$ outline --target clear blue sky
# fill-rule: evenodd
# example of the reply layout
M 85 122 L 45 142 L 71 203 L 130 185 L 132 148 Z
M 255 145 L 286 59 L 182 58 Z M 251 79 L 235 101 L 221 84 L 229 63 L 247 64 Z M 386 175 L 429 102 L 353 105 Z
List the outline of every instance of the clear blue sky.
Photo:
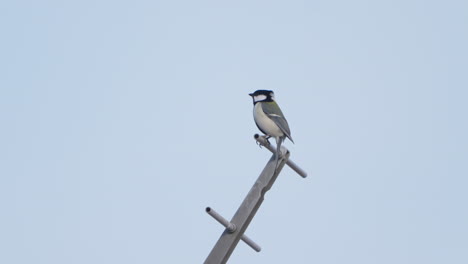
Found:
M 393 1 L 3 1 L 0 5 L 0 264 L 202 263 L 223 230 L 203 209 L 208 205 L 230 219 L 271 155 L 256 146 L 251 136 L 257 131 L 252 118 L 252 103 L 247 94 L 257 89 L 273 89 L 289 122 L 296 145 L 286 142 L 293 160 L 310 173 L 304 180 L 287 167 L 276 182 L 246 233 L 264 248 L 259 254 L 240 242 L 229 263 L 411 264 L 468 263 L 468 119 L 468 1 Z

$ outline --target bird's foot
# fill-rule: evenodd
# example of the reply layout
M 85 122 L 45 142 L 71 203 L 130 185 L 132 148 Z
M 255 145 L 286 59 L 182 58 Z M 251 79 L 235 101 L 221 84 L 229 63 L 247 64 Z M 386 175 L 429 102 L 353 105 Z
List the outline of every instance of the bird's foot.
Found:
M 266 145 L 270 145 L 271 144 L 269 140 L 269 138 L 272 136 L 265 135 L 263 136 L 266 142 L 265 146 Z M 259 145 L 259 146 L 261 149 L 263 145 L 258 141 L 256 141 L 256 144 Z

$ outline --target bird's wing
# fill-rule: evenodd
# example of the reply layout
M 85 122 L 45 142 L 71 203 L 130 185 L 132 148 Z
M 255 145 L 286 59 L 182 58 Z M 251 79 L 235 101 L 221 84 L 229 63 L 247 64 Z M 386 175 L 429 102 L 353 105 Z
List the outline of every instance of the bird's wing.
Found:
M 294 143 L 293 138 L 292 140 L 290 129 L 286 119 L 283 114 L 277 103 L 273 101 L 274 102 L 263 102 L 262 105 L 262 109 L 267 116 L 275 122 L 275 123 L 288 138 Z

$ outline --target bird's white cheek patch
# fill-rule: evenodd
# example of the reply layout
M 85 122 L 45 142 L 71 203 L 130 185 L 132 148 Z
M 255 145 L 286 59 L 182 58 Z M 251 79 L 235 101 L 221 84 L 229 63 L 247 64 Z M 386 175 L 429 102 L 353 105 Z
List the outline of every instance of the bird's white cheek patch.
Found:
M 267 96 L 265 95 L 261 95 L 263 94 L 254 96 L 254 101 L 257 102 L 262 101 L 267 99 Z

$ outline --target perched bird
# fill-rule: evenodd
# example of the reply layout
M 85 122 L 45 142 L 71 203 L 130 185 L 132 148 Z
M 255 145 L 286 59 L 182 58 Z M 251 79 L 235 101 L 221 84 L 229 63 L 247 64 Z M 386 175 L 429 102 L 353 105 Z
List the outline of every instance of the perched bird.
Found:
M 276 167 L 278 164 L 278 158 L 281 154 L 280 149 L 282 143 L 286 137 L 294 143 L 293 138 L 292 140 L 290 129 L 287 121 L 278 105 L 275 101 L 274 92 L 269 90 L 258 90 L 253 93 L 249 94 L 253 99 L 254 106 L 253 113 L 254 119 L 257 126 L 260 130 L 262 132 L 266 135 L 267 139 L 271 137 L 275 138 L 277 144 L 276 163 Z

